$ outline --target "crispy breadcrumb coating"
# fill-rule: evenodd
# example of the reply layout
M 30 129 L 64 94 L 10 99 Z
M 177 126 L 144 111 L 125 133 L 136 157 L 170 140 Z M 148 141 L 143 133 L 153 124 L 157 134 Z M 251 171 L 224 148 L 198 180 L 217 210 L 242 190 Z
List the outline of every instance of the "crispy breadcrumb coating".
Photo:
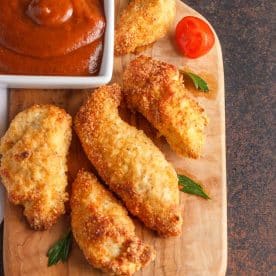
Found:
M 179 195 L 177 175 L 171 164 L 167 162 L 163 154 L 143 132 L 129 125 L 120 118 L 118 111 L 118 107 L 121 101 L 121 90 L 119 86 L 115 84 L 114 85 L 101 87 L 91 95 L 87 102 L 82 106 L 75 119 L 75 128 L 84 149 L 90 160 L 97 170 L 100 175 L 115 193 L 121 197 L 129 211 L 134 215 L 140 218 L 148 227 L 157 231 L 161 236 L 175 236 L 181 233 L 182 218 L 179 206 Z
M 132 0 L 120 16 L 119 22 L 116 27 L 115 38 L 115 55 L 123 55 L 135 52 L 139 48 L 148 45 L 165 36 L 175 17 L 175 0 Z
M 128 215 L 126 210 L 112 194 L 102 185 L 98 181 L 94 175 L 88 172 L 80 171 L 75 180 L 72 187 L 71 208 L 72 212 L 71 217 L 71 224 L 74 237 L 84 254 L 89 263 L 95 267 L 114 275 L 131 275 L 142 268 L 155 259 L 155 252 L 151 246 L 145 244 L 136 236 L 134 224 Z
M 123 75 L 123 90 L 126 101 L 128 105 L 131 109 L 136 110 L 143 114 L 148 120 L 167 140 L 172 149 L 179 155 L 194 158 L 198 158 L 201 154 L 205 139 L 204 129 L 207 124 L 208 120 L 203 108 L 196 102 L 187 95 L 187 91 L 184 86 L 178 70 L 175 66 L 153 59 L 150 57 L 140 56 L 131 62 L 127 67 Z
M 48 105 L 36 105 L 18 114 L 12 121 L 8 130 L 0 142 L 0 154 L 2 155 L 0 173 L 3 183 L 7 190 L 9 200 L 14 204 L 24 206 L 24 214 L 33 229 L 38 230 L 49 229 L 65 211 L 64 202 L 68 200 L 68 195 L 65 190 L 67 185 L 67 163 L 66 159 L 71 139 L 71 131 L 72 119 L 64 110 L 54 106 Z

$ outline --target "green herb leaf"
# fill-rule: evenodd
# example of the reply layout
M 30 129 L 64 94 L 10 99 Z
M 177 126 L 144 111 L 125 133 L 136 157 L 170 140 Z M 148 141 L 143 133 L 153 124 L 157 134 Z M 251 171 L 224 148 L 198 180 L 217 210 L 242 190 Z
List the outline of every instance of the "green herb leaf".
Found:
M 63 253 L 61 257 L 63 263 L 64 262 L 68 259 L 68 258 L 71 247 L 72 241 L 72 235 L 70 235 L 72 234 L 68 235 L 68 237 L 64 245 L 64 247 L 62 253 Z
M 178 175 L 179 185 L 182 186 L 181 191 L 186 193 L 196 195 L 202 197 L 206 199 L 210 199 L 210 198 L 204 191 L 201 185 L 198 184 L 191 179 L 187 177 L 182 175 Z
M 51 246 L 47 253 L 48 261 L 48 266 L 51 266 L 56 264 L 60 261 L 65 262 L 68 258 L 72 242 L 72 235 L 70 230 L 63 239 L 58 240 L 52 247 Z
M 193 73 L 189 72 L 185 72 L 184 70 L 180 69 L 180 71 L 181 73 L 186 75 L 190 77 L 190 78 L 193 82 L 194 85 L 197 90 L 200 90 L 204 92 L 209 92 L 209 88 L 207 82 L 204 80 L 199 76 Z

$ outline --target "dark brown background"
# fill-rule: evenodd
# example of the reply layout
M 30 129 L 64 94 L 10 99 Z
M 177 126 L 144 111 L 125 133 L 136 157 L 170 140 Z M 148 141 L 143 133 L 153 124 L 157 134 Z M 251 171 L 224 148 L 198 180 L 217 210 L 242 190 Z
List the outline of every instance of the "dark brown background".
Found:
M 275 129 L 276 113 L 276 102 L 275 98 L 276 88 L 273 78 L 275 58 L 272 53 L 273 45 L 275 50 L 275 33 L 273 33 L 273 23 L 275 25 L 276 3 L 272 0 L 257 1 L 253 0 L 189 0 L 185 2 L 203 14 L 213 25 L 217 32 L 222 44 L 225 68 L 226 96 L 227 142 L 228 202 L 228 275 L 238 276 L 243 275 L 249 276 L 258 275 L 276 275 L 276 270 L 272 268 L 275 263 L 275 247 L 273 229 L 276 230 L 274 210 L 276 206 L 273 202 L 273 193 L 275 194 L 275 181 L 276 177 L 275 163 L 276 133 Z M 2 269 L 2 258 L 0 254 L 0 266 Z M 3 226 L 0 226 L 0 232 L 2 237 Z

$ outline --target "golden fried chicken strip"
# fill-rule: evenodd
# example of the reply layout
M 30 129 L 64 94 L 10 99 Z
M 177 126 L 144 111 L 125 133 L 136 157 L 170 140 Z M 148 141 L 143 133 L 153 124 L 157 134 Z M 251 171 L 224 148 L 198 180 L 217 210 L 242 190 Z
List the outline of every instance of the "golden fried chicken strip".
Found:
M 144 56 L 140 56 L 131 62 L 127 67 L 123 76 L 123 91 L 128 105 L 131 109 L 136 110 L 143 114 L 148 120 L 166 139 L 173 150 L 179 155 L 194 158 L 198 158 L 201 154 L 205 139 L 204 129 L 208 121 L 207 117 L 204 113 L 204 109 L 199 106 L 198 103 L 189 97 L 181 79 L 178 70 L 175 66 Z
M 2 156 L 0 169 L 0 173 L 3 183 L 7 190 L 9 200 L 14 204 L 19 204 L 24 206 L 24 214 L 33 229 L 38 230 L 49 229 L 65 211 L 64 202 L 68 200 L 68 195 L 65 190 L 67 185 L 67 164 L 66 159 L 71 139 L 71 131 L 72 119 L 64 110 L 54 106 L 48 105 L 36 105 L 18 114 L 12 121 L 8 130 L 0 142 L 0 153 Z
M 182 220 L 179 205 L 179 195 L 177 175 L 171 164 L 168 163 L 162 153 L 144 133 L 129 125 L 121 119 L 118 113 L 118 109 L 121 99 L 121 90 L 119 86 L 115 85 L 102 87 L 92 94 L 86 103 L 82 106 L 75 119 L 75 128 L 84 149 L 90 160 L 97 170 L 100 175 L 115 193 L 121 197 L 129 211 L 134 215 L 140 218 L 148 227 L 157 231 L 164 236 L 173 236 L 181 233 Z
M 139 48 L 148 45 L 165 36 L 169 28 L 173 21 L 175 14 L 175 0 L 132 0 L 123 12 L 116 27 L 115 38 L 115 55 L 123 55 L 135 52 Z
M 75 179 L 72 190 L 72 196 L 70 201 L 71 205 L 71 224 L 74 237 L 84 254 L 89 263 L 95 267 L 114 275 L 131 275 L 155 259 L 155 253 L 151 246 L 145 244 L 135 235 L 135 227 L 126 210 L 104 186 L 100 184 L 94 175 L 88 172 L 80 171 Z

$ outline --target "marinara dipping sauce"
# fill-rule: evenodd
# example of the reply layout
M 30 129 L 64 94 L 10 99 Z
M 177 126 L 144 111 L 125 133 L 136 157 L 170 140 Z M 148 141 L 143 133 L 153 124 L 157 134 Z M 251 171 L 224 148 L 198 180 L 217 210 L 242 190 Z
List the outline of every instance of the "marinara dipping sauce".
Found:
M 102 58 L 103 44 L 103 37 L 105 29 L 105 19 L 102 2 L 101 0 L 0 0 L 0 74 L 52 75 L 81 76 L 94 75 L 98 73 Z

